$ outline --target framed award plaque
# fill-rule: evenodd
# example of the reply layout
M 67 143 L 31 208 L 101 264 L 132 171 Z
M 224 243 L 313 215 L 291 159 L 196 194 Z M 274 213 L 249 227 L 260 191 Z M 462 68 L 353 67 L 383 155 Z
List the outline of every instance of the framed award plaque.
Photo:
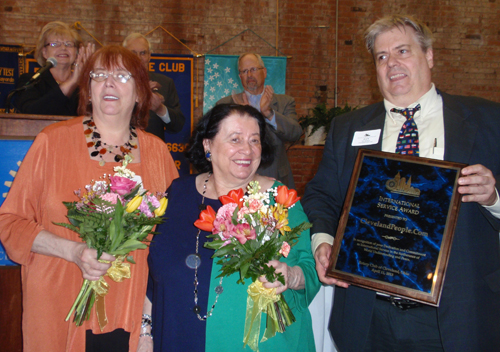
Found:
M 358 154 L 340 219 L 332 251 L 331 260 L 327 275 L 355 285 L 431 305 L 438 306 L 444 280 L 461 198 L 457 191 L 460 172 L 465 164 L 455 163 L 404 155 L 361 149 Z

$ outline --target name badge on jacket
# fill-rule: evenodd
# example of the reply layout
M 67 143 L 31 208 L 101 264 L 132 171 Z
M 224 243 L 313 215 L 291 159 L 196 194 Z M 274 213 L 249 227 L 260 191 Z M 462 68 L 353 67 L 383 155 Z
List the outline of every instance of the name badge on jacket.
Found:
M 374 145 L 378 143 L 380 136 L 381 132 L 381 128 L 376 130 L 360 131 L 355 132 L 352 142 L 352 146 L 359 146 Z

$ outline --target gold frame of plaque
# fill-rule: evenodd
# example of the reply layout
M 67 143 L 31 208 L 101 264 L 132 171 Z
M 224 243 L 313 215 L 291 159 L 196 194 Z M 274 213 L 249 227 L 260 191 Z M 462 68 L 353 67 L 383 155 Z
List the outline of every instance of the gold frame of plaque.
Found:
M 364 149 L 360 149 L 357 156 L 332 249 L 330 262 L 327 275 L 354 285 L 438 307 L 445 276 L 446 270 L 461 201 L 461 196 L 457 191 L 459 176 L 464 164 Z

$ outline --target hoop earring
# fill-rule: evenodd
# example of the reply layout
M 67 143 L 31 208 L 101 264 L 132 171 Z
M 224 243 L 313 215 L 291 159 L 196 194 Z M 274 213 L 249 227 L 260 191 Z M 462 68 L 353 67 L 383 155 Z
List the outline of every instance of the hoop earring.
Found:
M 211 159 L 212 156 L 210 151 L 207 151 L 205 155 L 206 159 L 210 162 L 212 161 L 212 157 Z

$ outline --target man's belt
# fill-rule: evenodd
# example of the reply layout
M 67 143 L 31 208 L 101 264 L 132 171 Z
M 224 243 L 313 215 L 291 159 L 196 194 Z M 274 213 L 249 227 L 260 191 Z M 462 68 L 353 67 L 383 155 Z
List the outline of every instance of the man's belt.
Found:
M 423 306 L 423 304 L 411 300 L 405 299 L 398 297 L 386 295 L 378 293 L 377 292 L 376 298 L 390 303 L 394 306 L 404 311 L 405 310 L 416 308 Z

